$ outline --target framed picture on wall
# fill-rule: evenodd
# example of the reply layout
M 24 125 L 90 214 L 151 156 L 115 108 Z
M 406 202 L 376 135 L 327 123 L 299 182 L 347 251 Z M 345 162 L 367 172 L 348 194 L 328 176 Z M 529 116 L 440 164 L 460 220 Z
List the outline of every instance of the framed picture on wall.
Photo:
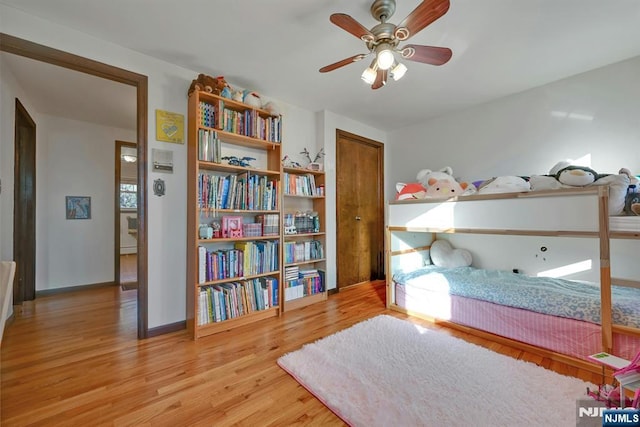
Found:
M 65 196 L 66 214 L 66 219 L 91 219 L 91 197 L 87 196 Z

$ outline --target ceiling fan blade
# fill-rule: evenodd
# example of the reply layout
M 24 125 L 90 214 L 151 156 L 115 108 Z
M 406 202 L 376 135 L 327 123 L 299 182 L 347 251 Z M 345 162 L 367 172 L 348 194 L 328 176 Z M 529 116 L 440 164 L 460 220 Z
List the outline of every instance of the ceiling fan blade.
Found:
M 448 11 L 450 4 L 450 0 L 423 0 L 395 29 L 396 37 L 400 40 L 405 40 L 414 35 L 442 16 Z
M 374 82 L 371 87 L 373 90 L 378 89 L 385 85 L 386 83 L 387 78 L 386 77 L 387 71 L 378 69 L 377 72 L 376 78 Z
M 322 73 L 328 72 L 360 60 L 367 56 L 366 54 L 358 54 L 353 56 L 334 63 L 323 67 L 319 71 Z
M 449 61 L 452 56 L 452 52 L 449 48 L 418 45 L 408 44 L 401 51 L 402 57 L 409 60 L 434 65 L 442 65 Z
M 349 15 L 341 13 L 335 13 L 330 16 L 330 21 L 339 27 L 359 38 L 366 42 L 375 40 L 373 34 L 366 28 Z

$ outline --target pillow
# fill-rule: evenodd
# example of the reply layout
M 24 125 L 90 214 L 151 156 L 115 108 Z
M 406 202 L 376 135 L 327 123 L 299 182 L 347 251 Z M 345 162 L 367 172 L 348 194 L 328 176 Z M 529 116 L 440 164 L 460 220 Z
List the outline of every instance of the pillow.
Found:
M 431 244 L 430 253 L 432 263 L 437 266 L 450 268 L 457 267 L 462 267 L 471 265 L 472 261 L 471 253 L 467 250 L 463 249 L 454 249 L 448 241 L 444 240 L 436 240 Z

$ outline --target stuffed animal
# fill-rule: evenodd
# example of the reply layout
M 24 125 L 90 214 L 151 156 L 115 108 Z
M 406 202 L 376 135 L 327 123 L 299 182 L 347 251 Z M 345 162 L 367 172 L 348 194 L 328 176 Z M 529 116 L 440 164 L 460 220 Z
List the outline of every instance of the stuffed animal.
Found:
M 438 171 L 433 171 L 429 169 L 424 169 L 419 171 L 417 175 L 417 181 L 422 184 L 425 188 L 429 188 L 429 179 L 442 180 L 446 180 L 455 181 L 451 167 L 448 166 Z
M 469 185 L 466 183 L 459 183 L 455 180 L 430 178 L 428 182 L 430 184 L 426 190 L 426 197 L 432 197 L 436 198 L 449 197 L 458 195 L 462 194 Z
M 232 92 L 230 87 L 228 86 L 226 86 L 221 90 L 220 95 L 221 96 L 228 99 L 232 99 Z
M 419 183 L 397 183 L 396 186 L 397 193 L 396 196 L 396 200 L 424 199 L 426 195 L 427 190 Z
M 597 172 L 590 168 L 585 166 L 580 166 L 570 165 L 558 170 L 555 176 L 556 180 L 565 185 L 582 187 L 593 183 L 601 177 Z
M 271 101 L 269 101 L 262 106 L 262 108 L 270 113 L 271 115 L 276 116 L 280 115 L 280 110 L 278 106 L 274 103 Z
M 493 194 L 498 193 L 521 192 L 527 192 L 531 190 L 531 188 L 528 180 L 518 176 L 499 176 L 485 181 L 478 185 L 478 194 Z
M 243 95 L 243 102 L 246 104 L 255 108 L 261 108 L 262 104 L 260 97 L 256 92 L 253 92 L 248 90 L 244 90 Z
M 233 99 L 235 101 L 242 102 L 243 100 L 243 91 L 238 89 L 238 90 L 235 89 L 231 91 L 231 99 Z
M 219 95 L 225 87 L 229 87 L 223 76 L 213 77 L 203 74 L 199 74 L 197 79 L 193 80 L 190 86 L 188 92 L 189 96 L 193 91 L 198 90 L 207 92 Z

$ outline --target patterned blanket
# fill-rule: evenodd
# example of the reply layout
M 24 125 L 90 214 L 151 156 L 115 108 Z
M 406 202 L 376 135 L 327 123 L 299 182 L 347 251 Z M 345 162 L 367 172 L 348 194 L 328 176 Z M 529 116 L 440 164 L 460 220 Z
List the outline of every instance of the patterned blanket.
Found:
M 472 267 L 444 268 L 435 266 L 428 266 L 417 270 L 396 274 L 393 280 L 401 285 L 416 287 L 435 292 L 443 292 L 459 296 L 476 299 L 546 314 L 590 322 L 597 324 L 601 324 L 600 299 L 600 286 L 593 283 L 543 277 L 533 277 L 504 271 L 479 269 Z M 612 286 L 612 320 L 614 324 L 640 328 L 640 289 Z

